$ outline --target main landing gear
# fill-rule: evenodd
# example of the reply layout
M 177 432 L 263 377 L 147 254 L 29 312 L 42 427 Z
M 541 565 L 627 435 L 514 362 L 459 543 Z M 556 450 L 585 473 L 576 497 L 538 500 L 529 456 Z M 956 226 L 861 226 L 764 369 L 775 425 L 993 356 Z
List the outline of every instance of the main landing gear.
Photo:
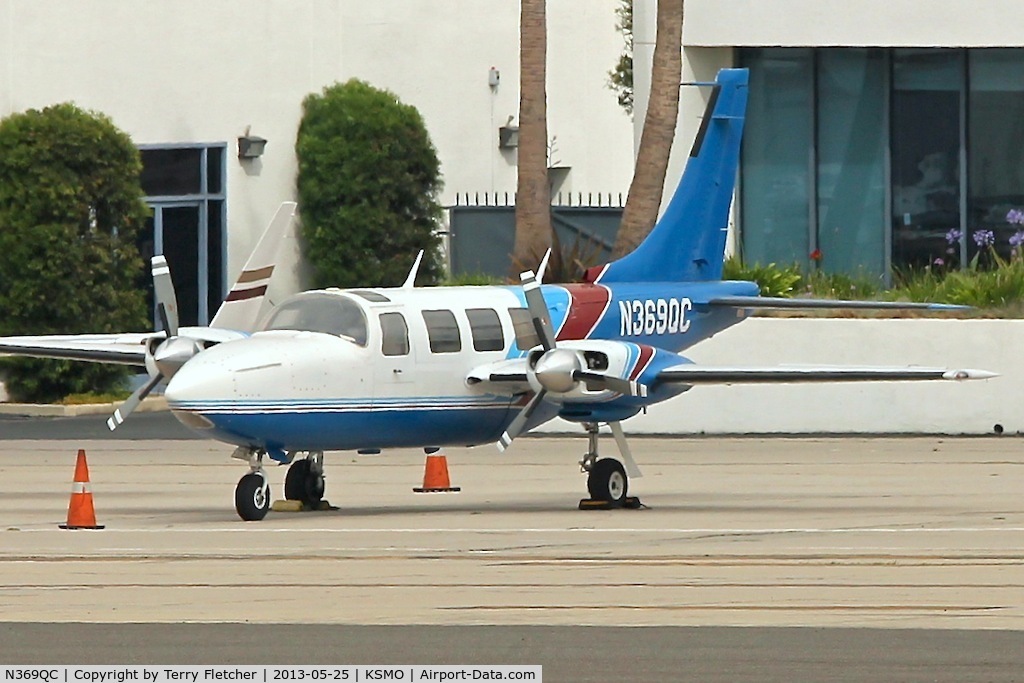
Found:
M 234 457 L 247 460 L 251 471 L 240 479 L 235 489 L 235 507 L 240 518 L 245 521 L 258 521 L 263 519 L 271 508 L 272 498 L 268 479 L 263 467 L 264 451 L 240 448 L 235 451 Z M 284 486 L 285 500 L 300 502 L 303 508 L 318 509 L 323 499 L 325 488 L 322 452 L 311 452 L 306 457 L 293 461 L 286 475 Z
M 313 452 L 306 457 L 295 461 L 290 466 L 285 479 L 284 492 L 286 500 L 300 501 L 304 506 L 315 509 L 319 506 L 323 498 L 325 489 L 325 482 L 323 472 L 323 452 Z
M 631 470 L 634 477 L 642 476 L 632 457 L 618 423 L 610 424 L 627 466 L 615 458 L 599 458 L 598 449 L 599 424 L 589 422 L 584 425 L 588 433 L 588 451 L 580 462 L 581 471 L 588 474 L 587 487 L 590 498 L 581 500 L 579 505 L 580 509 L 607 509 L 623 507 L 638 508 L 642 505 L 637 497 L 628 497 L 629 478 L 627 474 L 627 468 Z

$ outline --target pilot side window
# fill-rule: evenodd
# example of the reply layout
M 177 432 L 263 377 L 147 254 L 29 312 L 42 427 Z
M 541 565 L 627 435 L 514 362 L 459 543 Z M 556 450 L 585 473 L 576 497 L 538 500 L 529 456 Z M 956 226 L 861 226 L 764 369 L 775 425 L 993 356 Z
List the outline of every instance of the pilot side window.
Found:
M 384 356 L 398 356 L 407 355 L 410 349 L 409 345 L 408 328 L 404 317 L 401 313 L 393 312 L 388 312 L 380 314 L 380 321 L 382 332 L 382 352 Z
M 470 326 L 474 349 L 478 351 L 500 351 L 504 349 L 504 336 L 500 320 L 495 310 L 486 308 L 467 309 L 466 313 Z
M 432 353 L 452 353 L 461 351 L 461 339 L 457 323 L 453 313 L 448 310 L 424 310 L 422 314 L 427 330 L 430 349 Z

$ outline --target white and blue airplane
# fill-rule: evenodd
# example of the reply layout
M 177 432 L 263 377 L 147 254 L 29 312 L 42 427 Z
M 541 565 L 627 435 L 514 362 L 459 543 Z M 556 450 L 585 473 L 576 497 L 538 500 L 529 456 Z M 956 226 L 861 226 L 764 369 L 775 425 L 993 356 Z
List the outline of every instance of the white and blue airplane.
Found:
M 349 450 L 372 454 L 387 448 L 465 446 L 493 443 L 505 451 L 518 436 L 556 417 L 583 425 L 590 443 L 581 463 L 591 498 L 613 504 L 626 500 L 629 478 L 641 476 L 619 424 L 648 406 L 676 396 L 699 384 L 971 379 L 995 376 L 982 370 L 911 367 L 697 367 L 679 352 L 739 322 L 760 308 L 953 308 L 944 305 L 765 298 L 753 282 L 721 280 L 727 224 L 736 174 L 747 99 L 747 70 L 726 68 L 711 84 L 711 96 L 683 177 L 667 209 L 647 238 L 630 255 L 589 271 L 583 283 L 542 285 L 534 272 L 523 273 L 521 286 L 415 287 L 416 262 L 403 287 L 306 291 L 271 307 L 265 295 L 281 237 L 292 220 L 295 204 L 285 204 L 271 223 L 209 327 L 178 327 L 173 281 L 163 257 L 152 259 L 160 332 L 113 335 L 68 335 L 0 338 L 0 353 L 128 364 L 147 367 L 150 378 L 107 422 L 114 430 L 158 383 L 167 382 L 165 395 L 172 412 L 186 427 L 236 447 L 235 456 L 247 460 L 251 470 L 236 484 L 236 510 L 243 520 L 263 519 L 272 499 L 263 460 L 291 465 L 285 478 L 284 497 L 316 507 L 324 495 L 323 452 Z M 609 424 L 623 459 L 598 458 L 598 432 L 600 424 Z

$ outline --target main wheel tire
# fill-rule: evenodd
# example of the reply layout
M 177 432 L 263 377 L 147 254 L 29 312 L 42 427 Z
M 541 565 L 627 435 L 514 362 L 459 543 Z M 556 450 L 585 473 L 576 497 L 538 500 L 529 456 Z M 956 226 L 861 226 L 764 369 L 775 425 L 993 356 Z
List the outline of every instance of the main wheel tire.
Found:
M 323 475 L 313 473 L 311 459 L 304 458 L 294 462 L 289 468 L 284 485 L 285 500 L 297 500 L 315 508 L 323 498 L 325 487 Z
M 611 458 L 596 460 L 589 474 L 587 485 L 591 499 L 605 501 L 611 503 L 621 503 L 626 497 L 628 490 L 628 479 L 623 466 L 618 460 Z
M 235 494 L 235 505 L 238 515 L 245 521 L 259 521 L 265 517 L 271 506 L 271 494 L 269 484 L 263 474 L 252 472 L 242 477 L 237 484 Z

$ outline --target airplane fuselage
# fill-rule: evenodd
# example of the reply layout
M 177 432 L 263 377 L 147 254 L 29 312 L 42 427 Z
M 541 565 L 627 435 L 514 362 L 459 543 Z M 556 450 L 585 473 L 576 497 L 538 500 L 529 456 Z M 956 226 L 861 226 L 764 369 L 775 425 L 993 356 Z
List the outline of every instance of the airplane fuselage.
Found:
M 260 331 L 244 339 L 222 343 L 199 354 L 174 376 L 165 393 L 176 416 L 186 425 L 210 437 L 241 446 L 263 448 L 269 452 L 333 450 L 363 450 L 415 446 L 475 445 L 497 441 L 526 400 L 528 390 L 512 395 L 492 392 L 466 381 L 471 369 L 523 356 L 529 349 L 518 348 L 513 317 L 527 306 L 521 288 L 496 286 L 321 291 L 302 294 L 277 308 Z M 713 296 L 752 294 L 756 286 L 745 282 L 708 283 L 598 284 L 546 285 L 542 289 L 558 340 L 610 340 L 623 342 L 623 375 L 638 382 L 655 375 L 661 367 L 687 361 L 675 353 L 742 320 L 736 312 L 702 305 Z M 627 418 L 647 405 L 681 393 L 687 386 L 654 386 L 645 398 L 603 392 L 603 400 L 576 405 L 570 400 L 538 410 L 537 425 L 557 415 L 583 423 Z

